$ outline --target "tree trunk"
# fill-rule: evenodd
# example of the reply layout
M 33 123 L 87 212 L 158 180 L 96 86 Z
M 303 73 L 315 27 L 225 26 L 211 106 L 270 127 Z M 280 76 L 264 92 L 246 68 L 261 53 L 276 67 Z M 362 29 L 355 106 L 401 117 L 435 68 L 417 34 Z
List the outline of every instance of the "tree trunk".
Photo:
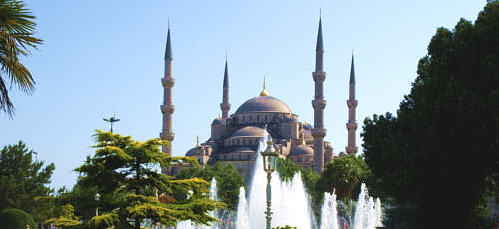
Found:
M 136 175 L 136 185 L 135 189 L 136 195 L 141 195 L 140 188 L 140 165 L 138 161 L 137 160 L 135 165 Z M 140 217 L 136 217 L 135 220 L 135 229 L 140 229 L 140 225 L 141 219 Z

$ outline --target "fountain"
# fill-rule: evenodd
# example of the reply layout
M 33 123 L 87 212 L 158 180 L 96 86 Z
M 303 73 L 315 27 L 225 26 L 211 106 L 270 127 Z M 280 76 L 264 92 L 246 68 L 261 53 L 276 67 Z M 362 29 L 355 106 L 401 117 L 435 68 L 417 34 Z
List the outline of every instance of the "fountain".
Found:
M 324 201 L 321 210 L 321 222 L 320 229 L 338 229 L 338 222 L 337 205 L 336 196 L 334 193 L 334 188 L 332 192 L 333 193 L 324 193 Z
M 272 227 L 283 226 L 287 225 L 301 229 L 310 229 L 314 228 L 327 229 L 340 229 L 337 208 L 338 202 L 334 193 L 324 193 L 324 200 L 321 211 L 321 221 L 316 227 L 311 209 L 310 199 L 305 189 L 300 173 L 296 173 L 290 181 L 281 182 L 278 172 L 274 172 L 272 175 L 271 185 L 272 189 Z M 260 141 L 254 166 L 253 166 L 248 195 L 247 196 L 244 187 L 240 187 L 239 201 L 235 218 L 236 225 L 227 225 L 223 227 L 220 223 L 214 223 L 209 226 L 192 224 L 189 220 L 178 223 L 176 228 L 183 229 L 206 229 L 229 228 L 242 229 L 265 228 L 265 217 L 264 212 L 266 208 L 266 198 L 265 193 L 267 181 L 265 172 L 263 168 L 263 160 L 260 154 L 267 146 L 267 141 L 271 139 L 270 135 L 264 130 L 264 135 Z M 380 200 L 369 196 L 366 186 L 362 184 L 354 215 L 353 229 L 371 229 L 381 225 L 381 204 Z M 216 180 L 212 178 L 210 189 L 210 198 L 217 200 Z M 220 212 L 210 212 L 209 214 L 222 220 L 227 219 L 227 214 Z
M 381 219 L 381 203 L 379 197 L 374 202 L 374 198 L 368 195 L 368 191 L 364 183 L 361 186 L 361 191 L 356 205 L 354 218 L 354 222 L 353 229 L 369 229 L 378 227 L 382 226 Z
M 248 221 L 248 206 L 244 187 L 240 187 L 239 198 L 238 206 L 237 211 L 237 220 L 236 229 L 247 229 L 249 224 Z
M 312 213 L 309 207 L 309 199 L 307 194 L 300 174 L 298 173 L 288 182 L 281 182 L 278 174 L 275 171 L 272 175 L 271 185 L 272 187 L 272 227 L 288 225 L 302 229 L 312 228 Z M 263 168 L 263 160 L 260 154 L 267 146 L 267 141 L 271 139 L 266 130 L 263 137 L 260 141 L 250 183 L 249 190 L 248 199 L 241 195 L 238 202 L 246 202 L 248 206 L 241 206 L 241 209 L 247 209 L 247 215 L 238 213 L 237 223 L 241 222 L 239 217 L 247 217 L 249 223 L 244 227 L 237 228 L 265 228 L 265 223 L 264 210 L 266 206 L 266 199 L 265 195 L 266 185 L 266 174 Z

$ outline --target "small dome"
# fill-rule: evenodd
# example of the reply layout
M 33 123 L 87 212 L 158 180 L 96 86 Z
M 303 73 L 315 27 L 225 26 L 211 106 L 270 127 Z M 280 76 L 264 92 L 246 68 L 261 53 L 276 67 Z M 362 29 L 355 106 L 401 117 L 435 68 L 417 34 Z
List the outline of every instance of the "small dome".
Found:
M 313 155 L 313 150 L 310 146 L 304 145 L 299 145 L 294 147 L 293 147 L 290 152 L 290 156 L 305 155 Z
M 219 125 L 223 122 L 222 121 L 221 117 L 217 117 L 219 118 L 214 119 L 211 125 Z
M 197 147 L 195 147 L 193 148 L 188 151 L 187 152 L 185 156 L 197 156 L 201 155 L 202 151 L 197 149 Z
M 276 98 L 269 96 L 259 96 L 248 100 L 244 103 L 237 109 L 236 114 L 246 113 L 259 112 L 264 112 L 285 113 L 291 113 L 291 111 L 289 107 L 282 101 Z
M 261 128 L 252 126 L 246 126 L 246 127 L 239 129 L 232 133 L 231 137 L 263 137 L 265 130 Z
M 303 128 L 306 130 L 312 130 L 313 129 L 312 125 L 306 122 L 304 123 L 303 124 Z

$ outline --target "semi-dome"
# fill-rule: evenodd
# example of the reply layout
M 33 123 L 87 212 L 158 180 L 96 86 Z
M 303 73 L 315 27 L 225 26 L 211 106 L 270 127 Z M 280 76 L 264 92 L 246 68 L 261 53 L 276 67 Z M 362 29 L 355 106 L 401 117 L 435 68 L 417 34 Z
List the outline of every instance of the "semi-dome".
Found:
M 268 96 L 259 96 L 248 100 L 244 103 L 237 109 L 236 114 L 246 113 L 259 112 L 264 112 L 285 113 L 291 113 L 291 111 L 289 107 L 282 101 L 274 97 Z
M 252 126 L 247 126 L 245 127 L 235 131 L 231 136 L 232 137 L 262 137 L 264 134 L 265 130 L 261 128 Z
M 290 156 L 305 155 L 313 155 L 313 150 L 310 146 L 304 145 L 299 145 L 294 147 L 293 147 L 290 152 Z

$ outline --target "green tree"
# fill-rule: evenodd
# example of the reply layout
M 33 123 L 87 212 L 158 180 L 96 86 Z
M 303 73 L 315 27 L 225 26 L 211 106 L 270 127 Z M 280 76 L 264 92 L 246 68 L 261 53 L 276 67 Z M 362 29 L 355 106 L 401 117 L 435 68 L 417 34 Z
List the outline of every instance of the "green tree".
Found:
M 51 218 L 45 221 L 44 223 L 48 225 L 52 225 L 56 227 L 63 227 L 61 228 L 76 226 L 81 224 L 78 217 L 75 216 L 75 210 L 72 204 L 65 204 L 65 205 L 59 206 L 56 209 L 55 213 L 56 217 Z
M 335 158 L 331 163 L 327 164 L 325 169 L 322 173 L 319 181 L 320 191 L 323 192 L 330 192 L 334 189 L 338 199 L 351 199 L 354 192 L 354 189 L 358 188 L 361 182 L 366 182 L 370 176 L 371 173 L 369 168 L 361 156 L 350 155 L 346 155 L 346 156 Z
M 26 225 L 30 225 L 30 228 L 35 228 L 36 225 L 33 219 L 29 214 L 22 210 L 21 209 L 9 208 L 10 209 L 5 209 L 1 211 L 0 212 L 0 220 L 2 228 L 15 229 L 26 229 Z
M 33 162 L 32 157 L 33 151 L 28 149 L 21 140 L 17 145 L 10 145 L 3 147 L 0 153 L 0 209 L 13 208 L 21 209 L 27 212 L 33 216 L 36 222 L 40 222 L 46 219 L 49 215 L 52 207 L 50 206 L 51 200 L 50 194 L 54 191 L 48 185 L 55 167 L 54 163 L 44 166 L 44 161 L 39 161 Z
M 183 179 L 192 178 L 196 177 L 204 179 L 208 181 L 215 177 L 217 184 L 217 189 L 218 195 L 221 201 L 225 203 L 229 209 L 236 210 L 239 196 L 239 191 L 240 187 L 244 185 L 244 181 L 241 175 L 237 171 L 232 164 L 228 164 L 224 165 L 218 162 L 213 165 L 202 168 L 190 168 L 182 170 L 175 175 L 179 179 Z
M 36 25 L 34 21 L 35 17 L 25 7 L 22 1 L 16 0 L 0 0 L 0 110 L 12 117 L 14 110 L 14 106 L 9 96 L 9 88 L 6 82 L 10 82 L 17 86 L 20 90 L 29 94 L 33 91 L 35 83 L 33 77 L 29 71 L 20 61 L 20 57 L 27 56 L 30 52 L 29 48 L 35 48 L 43 41 L 33 36 Z
M 155 172 L 154 169 L 157 165 L 167 169 L 174 163 L 189 163 L 193 165 L 198 165 L 196 161 L 187 157 L 171 157 L 161 152 L 159 147 L 167 142 L 157 139 L 153 139 L 142 142 L 132 140 L 130 136 L 125 136 L 97 130 L 95 137 L 97 144 L 95 145 L 96 151 L 94 157 L 88 157 L 86 163 L 75 170 L 82 174 L 80 179 L 83 186 L 97 189 L 101 196 L 101 200 L 105 205 L 101 210 L 101 215 L 93 217 L 88 221 L 88 225 L 97 228 L 103 228 L 113 226 L 126 228 L 131 227 L 140 229 L 140 224 L 143 219 L 148 218 L 155 222 L 159 222 L 168 226 L 174 226 L 177 222 L 189 219 L 197 223 L 205 224 L 216 220 L 207 213 L 222 205 L 207 198 L 209 182 L 198 178 L 184 179 L 180 180 L 168 175 Z M 176 194 L 178 198 L 169 203 L 161 203 L 154 193 L 170 195 Z M 100 202 L 95 202 L 95 207 L 100 206 Z
M 410 92 L 401 103 L 396 117 L 388 113 L 365 120 L 363 133 L 365 156 L 367 163 L 378 180 L 384 196 L 395 200 L 395 204 L 405 209 L 398 212 L 411 212 L 412 214 L 392 215 L 386 225 L 391 226 L 398 224 L 405 228 L 462 228 L 483 227 L 471 223 L 477 216 L 474 211 L 480 204 L 482 197 L 488 186 L 487 180 L 497 172 L 499 132 L 499 2 L 493 2 L 488 4 L 478 17 L 474 24 L 463 19 L 458 22 L 453 31 L 443 28 L 439 28 L 428 46 L 428 54 L 419 61 L 417 75 Z

